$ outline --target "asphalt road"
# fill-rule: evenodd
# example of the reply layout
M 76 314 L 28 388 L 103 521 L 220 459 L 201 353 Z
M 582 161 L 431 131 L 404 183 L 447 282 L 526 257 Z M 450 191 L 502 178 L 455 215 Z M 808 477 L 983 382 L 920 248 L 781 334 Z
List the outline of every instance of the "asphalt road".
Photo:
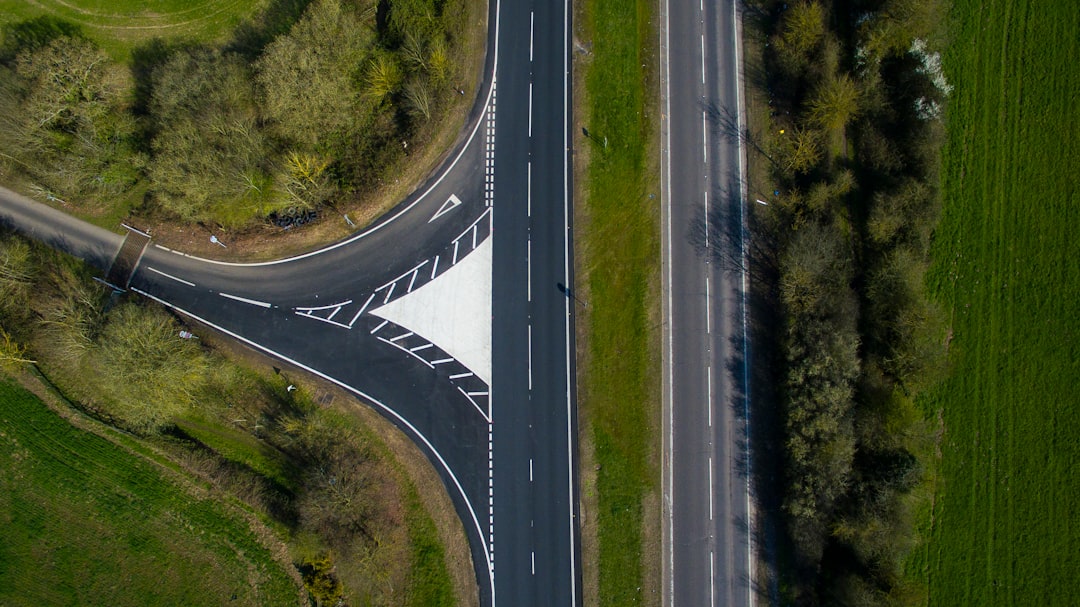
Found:
M 471 121 L 445 166 L 384 218 L 349 239 L 310 254 L 259 264 L 230 264 L 201 259 L 150 244 L 129 280 L 131 289 L 287 363 L 341 385 L 375 407 L 418 444 L 443 478 L 468 534 L 482 605 L 577 605 L 580 601 L 580 565 L 576 519 L 575 416 L 571 302 L 556 285 L 572 285 L 569 214 L 569 15 L 567 3 L 491 2 L 484 84 Z M 124 238 L 0 189 L 0 220 L 32 237 L 84 259 L 102 270 L 109 268 Z M 410 305 L 420 309 L 428 324 L 388 321 L 386 309 Z
M 664 488 L 665 506 L 664 603 L 675 606 L 753 605 L 752 561 L 750 537 L 751 505 L 748 480 L 746 368 L 748 363 L 743 261 L 745 231 L 742 152 L 737 139 L 727 136 L 740 123 L 740 30 L 735 0 L 700 0 L 696 2 L 663 2 L 661 19 L 662 153 L 665 308 L 664 364 L 665 446 Z

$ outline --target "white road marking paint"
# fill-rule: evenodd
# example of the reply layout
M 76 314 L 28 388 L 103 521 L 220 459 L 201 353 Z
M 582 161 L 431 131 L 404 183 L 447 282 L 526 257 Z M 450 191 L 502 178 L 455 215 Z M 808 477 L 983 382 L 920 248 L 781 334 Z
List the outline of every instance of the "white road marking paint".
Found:
M 535 575 L 535 553 L 533 550 L 531 553 L 531 571 L 532 575 Z
M 435 258 L 430 278 L 431 281 L 435 278 L 438 267 L 440 257 L 438 254 Z
M 746 301 L 747 283 L 747 225 L 745 215 L 746 202 L 744 156 L 745 150 L 741 136 L 738 140 L 738 165 L 739 175 L 741 250 L 741 307 L 743 343 L 744 434 L 745 444 L 751 445 L 750 415 L 749 411 L 751 394 L 749 381 L 750 349 L 747 330 L 747 305 Z M 751 453 L 748 448 L 746 452 L 745 490 L 748 533 L 747 537 L 748 605 L 754 607 L 756 597 L 754 592 L 754 588 L 753 513 L 751 495 Z M 736 81 L 737 132 L 741 133 L 744 100 L 741 71 L 740 46 L 740 16 L 738 10 L 738 3 L 732 2 L 732 11 L 735 73 L 739 76 Z
M 431 361 L 431 365 L 446 364 L 444 363 L 454 362 L 455 358 L 442 358 L 444 359 L 440 359 Z
M 711 336 L 711 304 L 710 281 L 708 276 L 706 274 L 705 279 L 706 316 L 707 324 L 707 334 Z
M 533 482 L 534 478 L 533 471 L 533 460 L 531 457 L 529 460 L 529 476 L 530 482 Z
M 154 243 L 156 244 L 154 246 L 162 250 L 169 252 L 174 252 L 173 250 L 169 248 L 159 244 Z
M 472 249 L 475 249 L 477 244 L 477 225 L 474 225 L 472 229 Z
M 433 216 L 427 221 L 430 223 L 462 204 L 462 202 L 455 194 L 451 194 L 447 201 L 443 203 Z
M 716 606 L 715 578 L 714 551 L 710 550 L 710 606 Z
M 422 362 L 430 368 L 434 368 L 434 363 L 428 361 L 415 353 L 391 340 L 386 339 L 380 336 L 376 336 L 377 339 L 389 345 L 390 345 Z
M 419 270 L 419 266 L 413 273 L 411 277 L 407 288 L 406 293 L 411 293 L 415 283 L 415 281 Z
M 390 288 L 387 291 L 383 303 L 384 305 L 388 302 L 394 291 L 397 283 L 395 282 L 390 284 Z
M 454 248 L 452 260 L 452 265 L 457 263 L 457 259 L 459 242 L 460 241 L 456 240 L 454 242 Z
M 705 38 L 703 33 L 701 36 L 701 81 L 704 85 L 706 81 L 705 52 Z
M 448 376 L 448 379 L 452 380 L 459 379 L 475 375 L 471 372 L 465 372 L 463 373 L 456 374 Z
M 466 398 L 489 424 L 491 423 L 490 414 L 490 407 L 488 412 L 485 412 L 473 398 L 474 394 L 467 392 L 459 386 L 457 386 L 458 391 Z M 489 496 L 493 494 L 493 486 L 489 483 Z
M 342 323 L 307 312 L 295 311 L 296 314 L 304 317 L 333 325 L 345 329 L 351 329 L 352 326 Z
M 706 366 L 707 373 L 707 377 L 708 421 L 708 427 L 713 427 L 712 408 L 713 399 L 712 394 L 712 381 L 711 366 Z
M 375 295 L 373 292 L 354 316 L 349 323 L 350 329 L 356 321 L 360 316 L 367 308 L 370 303 L 374 299 Z
M 327 320 L 332 320 L 337 313 L 339 313 L 342 308 L 342 306 L 338 306 L 333 310 L 327 318 Z
M 713 459 L 710 455 L 708 467 L 709 487 L 709 519 L 711 522 L 714 518 L 714 502 L 713 497 L 714 491 L 713 468 Z
M 416 352 L 428 349 L 434 347 L 434 344 L 430 343 L 426 344 L 410 348 L 410 352 Z
M 531 235 L 527 242 L 527 301 L 531 303 Z
M 531 219 L 531 160 L 527 164 L 527 216 Z
M 237 296 L 222 292 L 218 292 L 220 296 L 237 301 L 265 308 L 271 308 L 271 304 L 265 302 L 259 301 Z
M 710 229 L 711 227 L 709 215 L 709 201 L 708 190 L 704 190 L 704 230 L 705 248 L 708 249 L 710 245 Z M 706 262 L 708 265 L 708 256 L 706 256 Z
M 389 321 L 385 320 L 384 321 L 374 328 L 370 333 L 370 334 L 374 334 L 376 333 L 386 325 L 387 325 Z
M 370 395 L 335 378 L 224 328 L 137 288 L 132 288 L 133 291 L 200 322 L 283 361 L 296 366 L 339 386 L 376 406 L 405 427 L 433 454 L 438 463 L 447 474 L 463 500 L 469 512 L 473 524 L 482 542 L 484 538 L 482 528 L 472 503 L 456 475 L 441 454 L 424 434 L 396 411 Z M 490 552 L 487 556 L 489 573 L 494 571 Z M 492 457 L 490 425 L 489 426 L 489 461 Z M 490 581 L 494 592 L 493 574 Z M 491 516 L 489 509 L 489 521 Z
M 575 607 L 577 598 L 576 585 L 576 561 L 577 545 L 575 532 L 576 524 L 574 509 L 574 473 L 575 467 L 572 413 L 571 354 L 570 325 L 569 320 L 565 323 L 566 363 L 566 391 L 567 448 L 568 456 L 567 477 L 569 501 L 567 517 L 570 551 L 570 567 L 569 571 L 570 585 L 571 607 Z M 569 279 L 570 258 L 569 251 L 570 204 L 568 155 L 571 148 L 569 137 L 571 122 L 569 118 L 569 100 L 570 90 L 568 81 L 571 71 L 569 59 L 570 39 L 570 0 L 564 0 L 563 78 L 564 106 L 563 126 L 564 134 L 563 178 L 564 196 L 564 215 L 563 222 L 567 229 L 564 235 L 564 272 L 565 284 L 573 284 Z M 568 320 L 570 311 L 570 298 L 565 298 L 565 308 Z
M 170 279 L 195 288 L 196 284 L 195 283 L 182 279 L 164 272 L 153 267 L 147 266 L 147 269 L 153 272 Z
M 532 136 L 532 118 L 533 96 L 532 92 L 533 86 L 532 82 L 530 80 L 528 90 L 528 137 L 531 138 Z
M 333 304 L 323 306 L 313 307 L 296 307 L 295 310 L 303 312 L 312 312 L 328 310 L 345 306 L 351 304 L 353 300 L 345 300 L 345 301 Z
M 663 105 L 662 115 L 661 188 L 663 229 L 666 249 L 666 284 L 667 298 L 665 331 L 666 345 L 666 362 L 665 377 L 667 394 L 662 407 L 666 409 L 667 432 L 663 434 L 666 442 L 663 449 L 666 464 L 662 481 L 663 495 L 666 505 L 666 537 L 662 547 L 667 551 L 662 592 L 667 594 L 667 607 L 674 607 L 674 593 L 670 585 L 674 577 L 674 551 L 669 548 L 674 537 L 673 526 L 674 495 L 673 486 L 674 467 L 672 454 L 673 436 L 673 337 L 671 331 L 673 298 L 671 256 L 672 230 L 670 214 L 670 196 L 671 186 L 670 155 L 671 143 L 670 120 L 671 113 L 670 94 L 670 63 L 669 0 L 660 0 L 661 17 L 659 46 L 661 51 L 660 71 Z
M 708 163 L 708 139 L 707 122 L 706 113 L 703 109 L 702 115 L 703 133 L 703 163 L 706 164 Z
M 532 388 L 532 348 L 531 341 L 532 343 L 531 333 L 532 335 L 531 326 L 531 322 L 528 326 L 528 345 L 527 349 L 528 359 L 528 388 L 531 392 Z
M 485 396 L 489 395 L 487 391 L 471 391 L 466 393 L 470 396 Z
M 533 58 L 534 56 L 533 51 L 534 29 L 534 13 L 532 10 L 530 13 L 530 46 L 529 59 L 530 63 L 533 62 Z
M 390 339 L 390 341 L 395 342 L 399 341 L 406 338 L 414 335 L 414 333 L 410 331 L 409 331 L 405 333 L 397 336 Z

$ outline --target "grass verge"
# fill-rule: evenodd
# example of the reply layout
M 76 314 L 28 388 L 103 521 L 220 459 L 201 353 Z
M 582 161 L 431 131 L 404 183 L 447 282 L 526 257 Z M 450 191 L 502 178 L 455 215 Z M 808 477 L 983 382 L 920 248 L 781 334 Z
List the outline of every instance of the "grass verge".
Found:
M 596 562 L 596 571 L 586 573 L 586 602 L 602 605 L 658 604 L 660 546 L 658 488 L 660 385 L 659 346 L 659 210 L 656 183 L 655 133 L 651 112 L 655 86 L 653 4 L 645 1 L 588 0 L 579 7 L 576 31 L 579 113 L 584 130 L 578 137 L 577 273 L 580 292 L 589 303 L 578 315 L 583 462 L 582 487 L 585 514 L 584 560 Z
M 954 0 L 946 69 L 956 88 L 948 113 L 948 140 L 944 157 L 944 214 L 936 235 L 930 287 L 951 314 L 951 376 L 924 401 L 931 415 L 943 418 L 944 432 L 940 446 L 940 478 L 928 524 L 929 542 L 911 562 L 913 571 L 928 585 L 928 604 L 1065 605 L 1074 602 L 1080 558 L 1078 515 L 1080 409 L 1073 394 L 1080 367 L 1076 337 L 1080 332 L 1080 244 L 1074 233 L 1077 220 L 1077 115 L 1074 96 L 1079 88 L 1080 14 L 1069 4 L 1034 5 L 1018 0 Z
M 26 390 L 0 380 L 0 525 L 4 530 L 4 541 L 0 545 L 0 604 L 146 605 L 151 604 L 217 605 L 229 597 L 238 604 L 260 605 L 295 604 L 298 594 L 293 581 L 247 527 L 246 523 L 227 513 L 214 498 L 186 491 L 165 477 L 159 467 L 100 436 L 72 426 Z

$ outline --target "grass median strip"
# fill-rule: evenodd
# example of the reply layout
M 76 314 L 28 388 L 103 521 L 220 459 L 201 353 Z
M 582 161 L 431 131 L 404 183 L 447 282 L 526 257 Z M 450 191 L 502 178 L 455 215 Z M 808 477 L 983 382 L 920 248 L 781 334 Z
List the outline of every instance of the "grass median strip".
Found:
M 579 29 L 588 50 L 580 61 L 586 70 L 583 135 L 578 147 L 589 159 L 583 175 L 585 206 L 579 210 L 578 273 L 589 306 L 578 315 L 584 336 L 581 380 L 582 434 L 594 468 L 584 473 L 586 502 L 595 501 L 595 538 L 587 529 L 586 541 L 593 541 L 598 564 L 597 592 L 600 605 L 624 605 L 654 600 L 658 589 L 649 571 L 659 569 L 659 547 L 645 548 L 659 539 L 658 518 L 653 522 L 658 481 L 659 343 L 656 322 L 659 306 L 659 199 L 649 194 L 655 178 L 650 150 L 654 140 L 648 109 L 652 63 L 647 56 L 653 40 L 652 3 L 591 0 L 584 7 Z

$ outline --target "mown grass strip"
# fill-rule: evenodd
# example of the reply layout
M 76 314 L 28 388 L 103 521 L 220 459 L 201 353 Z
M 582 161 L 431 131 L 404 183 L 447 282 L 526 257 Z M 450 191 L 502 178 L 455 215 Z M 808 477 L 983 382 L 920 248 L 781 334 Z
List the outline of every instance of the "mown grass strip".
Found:
M 227 513 L 213 498 L 193 496 L 163 477 L 158 467 L 94 434 L 75 428 L 22 388 L 0 380 L 0 526 L 5 540 L 0 543 L 0 604 L 146 605 L 151 604 L 215 605 L 231 599 L 238 605 L 295 605 L 297 590 L 287 574 L 244 523 Z
M 41 18 L 57 19 L 75 25 L 83 34 L 97 42 L 115 59 L 123 61 L 128 59 L 133 48 L 156 38 L 170 39 L 179 38 L 208 42 L 217 40 L 225 36 L 246 17 L 250 17 L 261 0 L 161 0 L 151 3 L 141 0 L 40 0 L 33 2 L 22 0 L 0 0 L 0 26 Z
M 1080 37 L 1080 14 L 1071 3 L 1030 3 L 1019 0 L 954 0 L 946 69 L 955 86 L 948 117 L 948 140 L 944 157 L 944 213 L 936 237 L 930 287 L 952 313 L 951 375 L 926 402 L 931 414 L 944 419 L 940 472 L 928 544 L 913 564 L 929 588 L 930 605 L 1066 605 L 1075 603 L 1080 556 L 1080 526 L 1076 525 L 1080 477 L 1075 472 L 1080 456 L 1080 406 L 1074 392 L 1080 366 L 1077 338 L 1080 333 L 1080 240 L 1076 239 L 1078 162 L 1076 93 L 1080 88 Z
M 584 325 L 585 347 L 581 384 L 584 441 L 590 441 L 596 464 L 597 528 L 600 605 L 626 605 L 640 602 L 646 594 L 643 549 L 647 497 L 657 489 L 658 471 L 654 460 L 658 434 L 654 422 L 659 406 L 658 338 L 650 319 L 654 320 L 659 286 L 659 221 L 657 199 L 649 196 L 652 129 L 647 113 L 648 50 L 652 45 L 652 3 L 642 1 L 594 0 L 586 3 L 582 27 L 592 41 L 587 66 L 585 124 L 589 163 L 585 178 L 587 226 L 578 233 L 579 272 L 587 290 L 588 306 L 577 318 Z

